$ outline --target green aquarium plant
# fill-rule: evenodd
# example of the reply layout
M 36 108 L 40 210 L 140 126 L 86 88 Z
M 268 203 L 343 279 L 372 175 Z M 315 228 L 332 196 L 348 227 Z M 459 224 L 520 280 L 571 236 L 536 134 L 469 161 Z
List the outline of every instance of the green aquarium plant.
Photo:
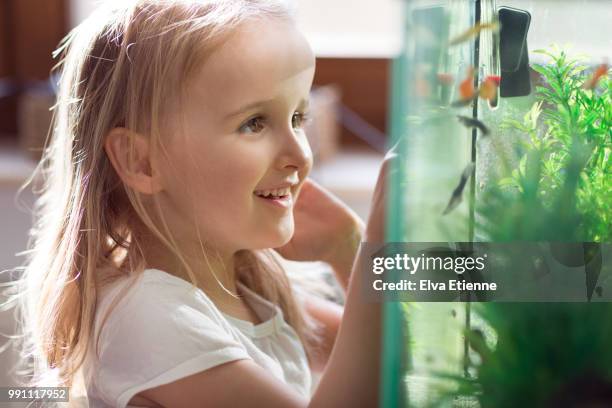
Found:
M 436 406 L 460 406 L 505 408 L 526 406 L 533 407 L 609 407 L 612 400 L 612 353 L 608 343 L 612 335 L 612 306 L 607 303 L 585 303 L 567 304 L 563 303 L 529 304 L 488 303 L 474 305 L 476 314 L 486 323 L 488 329 L 472 328 L 465 333 L 474 355 L 468 363 L 474 377 L 439 374 L 444 378 L 454 380 L 457 386 L 454 392 L 445 394 L 438 402 Z M 494 336 L 485 336 L 484 331 L 492 331 Z
M 578 59 L 571 58 L 563 51 L 555 48 L 550 51 L 538 51 L 551 59 L 549 64 L 534 65 L 533 69 L 541 75 L 541 84 L 537 87 L 536 102 L 521 120 L 507 118 L 501 127 L 518 131 L 522 138 L 517 144 L 516 157 L 512 157 L 503 149 L 496 149 L 503 173 L 498 183 L 482 192 L 477 203 L 477 229 L 490 242 L 535 241 L 595 242 L 602 243 L 612 241 L 612 196 L 611 170 L 612 130 L 612 82 L 605 74 L 593 85 L 593 72 Z M 612 337 L 612 303 L 481 303 L 472 305 L 473 324 L 465 330 L 466 342 L 469 346 L 463 375 L 438 372 L 438 377 L 455 382 L 455 389 L 441 394 L 436 406 L 529 407 L 600 407 L 612 405 L 612 349 L 609 344 Z
M 502 128 L 518 130 L 525 137 L 518 142 L 519 165 L 512 169 L 510 165 L 511 160 L 498 150 L 503 167 L 507 172 L 497 185 L 482 195 L 479 207 L 480 227 L 490 241 L 540 240 L 612 242 L 612 140 L 612 80 L 604 74 L 593 88 L 592 83 L 593 73 L 576 58 L 571 58 L 563 51 L 555 48 L 551 51 L 535 51 L 550 57 L 551 64 L 534 64 L 533 69 L 540 74 L 543 82 L 537 89 L 537 101 L 521 121 L 511 118 L 505 118 Z

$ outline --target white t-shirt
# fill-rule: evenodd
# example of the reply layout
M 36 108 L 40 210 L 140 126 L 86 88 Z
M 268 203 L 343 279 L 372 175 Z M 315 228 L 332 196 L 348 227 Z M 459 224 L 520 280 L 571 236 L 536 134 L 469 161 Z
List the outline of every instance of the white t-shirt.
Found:
M 108 407 L 126 407 L 129 400 L 141 391 L 174 381 L 233 360 L 250 359 L 309 399 L 312 379 L 304 349 L 293 328 L 285 322 L 281 309 L 238 282 L 238 289 L 263 322 L 258 325 L 226 315 L 220 311 L 201 289 L 193 287 L 189 282 L 159 270 L 147 268 L 109 315 L 102 329 L 99 346 L 100 358 L 96 359 L 93 347 L 93 339 L 82 371 L 91 408 Z M 115 295 L 131 282 L 133 278 L 122 278 L 108 286 L 101 294 L 96 314 L 95 331 L 97 335 L 102 320 Z

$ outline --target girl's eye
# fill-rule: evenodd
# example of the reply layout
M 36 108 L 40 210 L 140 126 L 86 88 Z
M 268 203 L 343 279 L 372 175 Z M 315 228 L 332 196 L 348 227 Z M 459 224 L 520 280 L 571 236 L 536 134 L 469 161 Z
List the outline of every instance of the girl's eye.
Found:
M 309 118 L 307 114 L 299 112 L 295 112 L 292 117 L 292 126 L 294 129 L 298 129 L 303 128 L 303 127 L 307 122 Z
M 239 132 L 242 133 L 258 133 L 262 131 L 264 127 L 264 118 L 260 116 L 250 119 L 239 128 Z

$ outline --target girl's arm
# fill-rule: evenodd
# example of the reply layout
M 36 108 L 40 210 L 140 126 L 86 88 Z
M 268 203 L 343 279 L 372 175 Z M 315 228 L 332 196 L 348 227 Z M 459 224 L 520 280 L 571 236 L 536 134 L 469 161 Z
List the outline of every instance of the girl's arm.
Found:
M 251 360 L 238 360 L 218 366 L 168 384 L 144 391 L 139 394 L 166 407 L 261 407 L 296 408 L 313 407 L 374 407 L 378 405 L 378 392 L 380 364 L 381 304 L 365 302 L 361 297 L 361 287 L 366 284 L 367 257 L 358 254 L 349 282 L 344 312 L 337 338 L 327 365 L 317 388 L 309 401 L 281 382 Z M 372 208 L 366 232 L 366 242 L 383 242 L 383 237 L 386 177 L 392 156 L 388 156 L 383 164 L 375 190 Z
M 306 295 L 305 302 L 305 308 L 312 318 L 316 320 L 321 327 L 321 341 L 316 347 L 316 353 L 311 362 L 311 370 L 317 372 L 322 372 L 326 366 L 332 351 L 339 329 L 343 316 L 343 307 L 331 301 L 312 295 Z
M 366 227 L 362 219 L 358 215 L 354 214 L 347 222 L 346 232 L 340 245 L 334 250 L 333 259 L 327 261 L 331 266 L 335 276 L 343 291 L 346 295 L 352 269 L 354 264 L 358 248 L 364 234 Z
M 306 295 L 306 300 L 305 307 L 310 316 L 318 322 L 321 326 L 321 343 L 317 345 L 317 353 L 311 365 L 312 370 L 318 372 L 322 372 L 328 361 L 335 342 L 343 315 L 343 307 L 331 301 L 326 300 L 314 295 Z M 346 296 L 351 273 L 358 249 L 365 230 L 365 224 L 356 214 L 350 221 L 347 229 L 346 238 L 342 244 L 334 251 L 335 257 L 332 261 L 328 262 L 332 268 L 337 281 L 341 287 L 345 296 Z

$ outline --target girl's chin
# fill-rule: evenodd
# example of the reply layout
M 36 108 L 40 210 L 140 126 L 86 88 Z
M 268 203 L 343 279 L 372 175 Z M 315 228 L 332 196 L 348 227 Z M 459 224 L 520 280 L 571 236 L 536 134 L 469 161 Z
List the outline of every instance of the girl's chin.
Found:
M 265 236 L 259 236 L 256 240 L 258 244 L 256 249 L 274 248 L 278 248 L 283 246 L 288 243 L 291 239 L 293 235 L 293 228 L 289 229 L 279 230 L 265 234 Z

